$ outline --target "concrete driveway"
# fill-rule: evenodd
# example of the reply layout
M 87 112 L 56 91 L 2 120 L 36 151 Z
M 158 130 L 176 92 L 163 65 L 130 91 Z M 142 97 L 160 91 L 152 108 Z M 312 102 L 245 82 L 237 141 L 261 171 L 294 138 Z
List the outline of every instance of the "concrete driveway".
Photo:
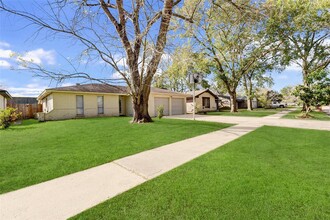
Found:
M 290 127 L 295 128 L 311 129 L 324 130 L 330 130 L 330 121 L 307 120 L 301 119 L 282 119 L 281 117 L 290 112 L 290 110 L 286 110 L 273 115 L 271 115 L 264 117 L 255 117 L 233 116 L 222 116 L 196 115 L 195 119 L 201 121 L 220 122 L 225 123 L 229 123 L 247 125 L 251 125 L 260 126 L 264 125 L 271 126 Z M 187 114 L 185 115 L 166 116 L 166 118 L 184 119 L 188 120 L 192 120 L 192 114 Z

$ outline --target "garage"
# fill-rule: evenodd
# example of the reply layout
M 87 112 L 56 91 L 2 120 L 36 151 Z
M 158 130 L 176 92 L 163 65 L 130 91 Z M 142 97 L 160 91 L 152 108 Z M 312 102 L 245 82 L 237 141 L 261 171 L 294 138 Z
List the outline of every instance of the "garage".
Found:
M 184 104 L 185 106 L 184 99 L 182 98 L 172 98 L 172 115 L 179 115 L 184 114 L 185 110 L 184 112 Z
M 157 116 L 157 110 L 158 106 L 164 106 L 164 113 L 162 114 L 167 115 L 169 115 L 169 98 L 163 97 L 155 97 L 154 100 L 154 106 L 155 112 L 155 116 Z

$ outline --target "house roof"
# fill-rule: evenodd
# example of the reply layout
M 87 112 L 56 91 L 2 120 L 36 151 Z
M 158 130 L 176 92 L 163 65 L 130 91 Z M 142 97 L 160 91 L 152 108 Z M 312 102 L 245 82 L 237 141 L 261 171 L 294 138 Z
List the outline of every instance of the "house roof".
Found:
M 37 99 L 40 100 L 49 95 L 50 93 L 58 91 L 63 92 L 67 91 L 68 92 L 74 92 L 95 93 L 102 93 L 121 94 L 126 95 L 130 92 L 129 91 L 127 86 L 123 86 L 106 84 L 94 83 L 90 83 L 92 84 L 77 84 L 77 85 L 61 87 L 51 88 L 45 90 L 39 95 Z M 151 88 L 151 93 L 165 94 L 174 95 L 186 96 L 186 95 L 182 93 L 174 92 L 164 89 L 156 88 Z
M 216 94 L 214 94 L 211 90 L 207 89 L 203 89 L 205 90 L 199 90 L 195 91 L 195 97 L 197 97 L 204 93 L 208 93 L 215 97 L 216 99 L 218 98 Z M 187 92 L 187 94 L 190 94 L 188 95 L 193 96 L 193 92 Z
M 0 89 L 0 95 L 1 95 L 8 99 L 12 99 L 12 97 L 8 92 L 8 91 Z
M 13 97 L 9 102 L 9 103 L 14 104 L 37 104 L 38 102 L 36 97 Z

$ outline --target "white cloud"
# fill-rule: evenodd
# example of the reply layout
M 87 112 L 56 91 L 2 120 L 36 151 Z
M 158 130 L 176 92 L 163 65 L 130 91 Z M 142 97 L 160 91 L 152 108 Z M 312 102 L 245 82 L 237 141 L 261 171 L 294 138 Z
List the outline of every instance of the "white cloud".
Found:
M 0 68 L 10 68 L 11 66 L 9 62 L 5 60 L 0 60 Z
M 6 42 L 2 41 L 0 41 L 0 47 L 5 48 L 9 48 L 10 46 L 10 44 Z
M 13 51 L 9 50 L 0 49 L 0 58 L 11 58 L 11 57 L 13 53 Z
M 56 51 L 52 50 L 47 51 L 42 48 L 40 48 L 35 50 L 29 51 L 22 56 L 17 59 L 19 59 L 31 62 L 38 64 L 41 64 L 45 62 L 47 64 L 54 65 L 55 63 L 55 52 Z
M 69 83 L 62 83 L 61 86 L 63 86 L 63 87 L 75 85 L 76 84 L 72 83 L 68 82 Z
M 121 79 L 124 77 L 118 72 L 116 72 L 112 74 L 112 79 Z
M 12 96 L 17 97 L 36 97 L 41 94 L 41 92 L 47 87 L 42 87 L 37 84 L 28 84 L 24 87 L 8 87 L 7 89 Z

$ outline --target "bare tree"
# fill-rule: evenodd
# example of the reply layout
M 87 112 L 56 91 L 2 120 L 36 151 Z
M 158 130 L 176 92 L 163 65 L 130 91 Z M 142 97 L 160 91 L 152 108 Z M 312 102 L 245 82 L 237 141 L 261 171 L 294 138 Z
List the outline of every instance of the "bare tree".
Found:
M 36 28 L 36 34 L 43 30 L 48 30 L 50 35 L 59 34 L 68 36 L 85 46 L 83 53 L 87 55 L 91 59 L 101 59 L 108 65 L 121 75 L 123 80 L 127 83 L 130 94 L 132 98 L 134 113 L 133 122 L 151 122 L 152 120 L 148 112 L 148 103 L 150 91 L 150 87 L 153 77 L 156 72 L 166 45 L 167 35 L 172 17 L 177 17 L 192 22 L 192 17 L 187 18 L 174 12 L 175 8 L 179 7 L 181 0 L 166 0 L 162 1 L 152 0 L 133 0 L 129 1 L 117 0 L 82 0 L 74 1 L 60 0 L 50 1 L 45 5 L 38 5 L 39 10 L 38 15 L 25 11 L 21 11 L 16 8 L 10 7 L 4 0 L 0 0 L 0 11 L 9 13 L 25 19 Z M 92 77 L 91 74 L 78 72 L 72 73 L 59 73 L 55 71 L 49 71 L 34 65 L 34 71 L 39 71 L 41 76 L 46 76 L 57 80 L 61 80 L 72 77 L 81 78 L 87 78 L 107 83 L 112 79 L 103 79 Z

